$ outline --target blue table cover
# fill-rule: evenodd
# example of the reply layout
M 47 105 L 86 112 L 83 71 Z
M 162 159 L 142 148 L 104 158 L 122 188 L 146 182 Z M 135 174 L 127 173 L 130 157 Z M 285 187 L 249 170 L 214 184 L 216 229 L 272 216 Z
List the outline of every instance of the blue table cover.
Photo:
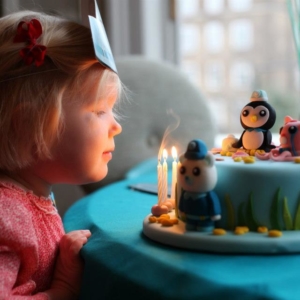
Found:
M 156 183 L 156 163 L 152 160 L 138 166 L 129 173 L 126 179 L 101 189 L 75 203 L 67 212 L 64 218 L 64 223 L 66 231 L 81 229 L 91 229 L 92 235 L 88 242 L 82 249 L 81 253 L 85 261 L 85 266 L 80 299 L 141 299 L 145 300 L 172 299 L 188 300 L 197 299 L 209 300 L 220 299 L 273 299 L 300 300 L 300 254 L 280 255 L 246 255 L 216 254 L 193 251 L 169 247 L 152 241 L 143 235 L 142 230 L 143 219 L 150 213 L 151 206 L 157 203 L 157 196 L 147 193 L 143 193 L 129 188 L 129 185 L 137 183 Z

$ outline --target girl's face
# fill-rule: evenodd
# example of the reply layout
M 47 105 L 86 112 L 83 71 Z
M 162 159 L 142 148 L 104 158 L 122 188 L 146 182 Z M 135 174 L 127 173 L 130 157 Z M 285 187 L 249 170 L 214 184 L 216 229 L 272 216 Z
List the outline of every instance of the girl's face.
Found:
M 117 96 L 115 93 L 100 97 L 97 92 L 97 84 L 92 84 L 93 80 L 88 83 L 90 88 L 86 89 L 86 92 L 78 93 L 78 99 L 71 99 L 63 100 L 64 125 L 62 133 L 53 149 L 53 159 L 44 166 L 47 170 L 43 177 L 51 184 L 58 183 L 66 183 L 83 184 L 98 181 L 102 179 L 107 175 L 108 169 L 107 164 L 112 158 L 112 153 L 115 147 L 114 140 L 114 136 L 120 133 L 122 129 L 119 123 L 115 119 L 113 109 Z

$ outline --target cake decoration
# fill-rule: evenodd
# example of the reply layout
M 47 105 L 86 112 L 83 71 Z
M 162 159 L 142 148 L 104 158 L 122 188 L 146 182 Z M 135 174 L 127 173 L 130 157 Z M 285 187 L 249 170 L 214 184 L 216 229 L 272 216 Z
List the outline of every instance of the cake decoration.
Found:
M 300 159 L 300 121 L 296 120 L 289 116 L 286 116 L 284 120 L 284 125 L 280 129 L 280 145 L 274 149 L 271 150 L 270 153 L 256 153 L 255 156 L 260 159 L 263 160 L 271 159 L 275 161 L 293 161 L 297 163 Z
M 239 139 L 232 135 L 228 135 L 222 142 L 222 148 L 213 148 L 210 152 L 201 140 L 193 140 L 188 144 L 186 152 L 179 157 L 177 183 L 174 210 L 169 208 L 167 213 L 163 214 L 159 213 L 156 217 L 152 214 L 144 219 L 143 228 L 145 235 L 156 241 L 173 246 L 205 251 L 235 253 L 300 253 L 300 188 L 299 184 L 300 142 L 300 122 L 287 115 L 284 120 L 284 124 L 280 130 L 280 145 L 274 145 L 270 131 L 276 119 L 276 113 L 269 103 L 267 93 L 261 89 L 252 93 L 250 101 L 242 110 L 240 116 L 241 123 L 245 130 Z M 172 171 L 172 183 L 174 177 Z
M 260 149 L 268 152 L 276 146 L 271 144 L 272 140 L 272 136 L 270 130 L 273 126 L 276 120 L 276 113 L 273 107 L 267 102 L 268 98 L 267 93 L 263 90 L 259 90 L 253 92 L 251 96 L 250 101 L 242 110 L 240 116 L 240 121 L 242 126 L 244 130 L 238 142 L 233 143 L 232 147 L 236 148 L 240 148 L 242 147 L 247 150 Z
M 188 144 L 187 151 L 180 158 L 180 167 L 178 171 L 178 183 L 180 187 L 180 191 L 178 209 L 179 218 L 186 223 L 186 230 L 208 231 L 212 231 L 214 227 L 214 222 L 221 219 L 221 206 L 217 195 L 213 190 L 217 182 L 217 172 L 215 167 L 213 155 L 207 151 L 207 148 L 203 141 L 199 140 L 193 140 Z

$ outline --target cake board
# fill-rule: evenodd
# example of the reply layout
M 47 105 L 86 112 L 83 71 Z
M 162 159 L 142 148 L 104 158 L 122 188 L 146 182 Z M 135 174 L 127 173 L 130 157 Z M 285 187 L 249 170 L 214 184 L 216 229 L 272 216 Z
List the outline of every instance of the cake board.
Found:
M 283 231 L 282 236 L 280 237 L 269 237 L 267 233 L 263 233 L 249 232 L 242 235 L 236 235 L 233 231 L 229 231 L 224 235 L 214 235 L 210 232 L 186 231 L 185 228 L 185 223 L 178 219 L 178 224 L 169 227 L 163 226 L 159 223 L 149 223 L 149 215 L 143 220 L 143 233 L 152 240 L 163 244 L 175 247 L 199 251 L 205 251 L 217 253 L 223 253 L 258 254 L 277 254 L 300 253 L 300 231 Z M 170 212 L 171 218 L 175 218 L 175 212 Z

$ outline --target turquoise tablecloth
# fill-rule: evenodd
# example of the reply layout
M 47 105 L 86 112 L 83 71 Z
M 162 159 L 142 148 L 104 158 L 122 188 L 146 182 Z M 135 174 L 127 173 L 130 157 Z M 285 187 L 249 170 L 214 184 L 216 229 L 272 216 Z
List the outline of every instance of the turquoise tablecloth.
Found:
M 145 216 L 150 213 L 151 206 L 157 202 L 156 195 L 138 192 L 128 188 L 130 184 L 145 182 L 156 183 L 155 166 L 147 168 L 152 165 L 148 162 L 133 169 L 126 180 L 113 184 L 86 197 L 74 204 L 65 215 L 64 224 L 67 231 L 89 228 L 93 235 L 82 250 L 82 255 L 85 261 L 85 266 L 82 290 L 80 299 L 143 299 L 147 300 L 170 299 L 231 299 L 273 299 L 300 300 L 300 255 L 230 255 L 205 253 L 173 248 L 156 243 L 145 237 L 142 232 L 142 223 Z

